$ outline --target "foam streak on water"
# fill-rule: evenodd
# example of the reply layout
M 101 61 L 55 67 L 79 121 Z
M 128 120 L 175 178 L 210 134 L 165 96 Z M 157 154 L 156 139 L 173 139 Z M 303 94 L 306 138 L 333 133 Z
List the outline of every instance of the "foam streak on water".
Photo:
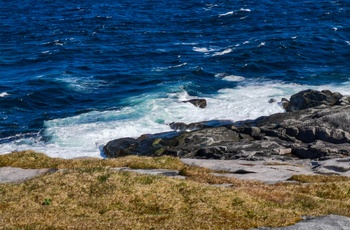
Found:
M 5 97 L 9 95 L 7 92 L 2 92 L 1 94 L 0 92 L 0 97 Z

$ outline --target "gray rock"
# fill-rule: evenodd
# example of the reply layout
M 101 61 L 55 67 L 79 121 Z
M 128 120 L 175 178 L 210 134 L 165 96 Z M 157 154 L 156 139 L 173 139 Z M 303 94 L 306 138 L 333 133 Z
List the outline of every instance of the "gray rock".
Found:
M 295 137 L 305 143 L 310 143 L 315 141 L 315 129 L 317 129 L 313 126 L 301 126 L 303 127 L 298 127 L 298 135 Z
M 250 180 L 255 180 L 271 184 L 281 182 L 285 182 L 293 175 L 303 174 L 304 175 L 313 175 L 312 167 L 311 162 L 306 160 L 302 160 L 291 161 L 287 162 L 279 160 L 271 160 L 267 161 L 263 160 L 259 161 L 252 161 L 248 163 L 244 160 L 236 160 L 234 161 L 230 160 L 188 159 L 184 158 L 180 160 L 187 165 L 196 166 L 207 168 L 217 171 L 222 171 L 226 173 L 212 173 L 216 176 L 230 177 L 234 177 L 239 179 Z
M 173 122 L 169 124 L 170 128 L 176 131 L 191 131 L 201 129 L 205 127 L 207 127 L 201 123 L 192 123 L 188 124 L 181 122 Z
M 166 133 L 151 134 L 147 134 L 143 135 L 136 139 L 134 138 L 123 138 L 110 141 L 106 144 L 103 148 L 104 153 L 107 157 L 112 158 L 120 157 L 128 155 L 157 156 L 162 155 L 169 155 L 176 156 L 176 152 L 173 152 L 169 149 L 173 146 L 177 145 L 177 141 L 176 137 L 177 137 L 182 133 L 174 132 L 164 132 Z
M 350 96 L 344 96 L 338 100 L 337 105 L 343 105 L 341 106 L 350 105 Z
M 39 176 L 49 173 L 52 173 L 58 171 L 54 169 L 26 169 L 11 167 L 0 167 L 0 183 L 1 183 L 21 182 Z
M 336 159 L 331 159 L 326 161 L 320 162 L 319 161 L 318 167 L 313 170 L 317 173 L 322 174 L 335 174 L 345 176 L 349 176 L 350 178 L 350 158 L 340 158 Z
M 286 111 L 288 112 L 305 109 L 317 106 L 324 105 L 333 106 L 344 96 L 339 93 L 332 93 L 331 91 L 327 90 L 320 91 L 308 89 L 309 90 L 302 91 L 296 94 L 291 97 L 287 107 L 286 106 Z
M 289 126 L 285 128 L 286 132 L 287 135 L 293 137 L 295 137 L 299 135 L 299 129 L 297 127 L 291 126 L 291 127 Z
M 140 141 L 137 140 L 133 138 L 123 138 L 108 142 L 107 145 L 105 145 L 103 149 L 105 154 L 109 157 L 120 157 L 128 155 L 138 154 L 138 152 L 137 151 L 140 145 Z
M 336 215 L 326 215 L 328 216 L 314 217 L 310 217 L 306 218 L 303 220 L 292 226 L 283 227 L 275 228 L 259 228 L 257 229 L 264 230 L 272 229 L 275 230 L 349 230 L 350 228 L 350 218 L 342 216 Z
M 160 169 L 133 169 L 125 167 L 121 167 L 123 168 L 111 168 L 111 170 L 119 172 L 133 172 L 141 174 L 154 175 L 160 175 L 165 176 L 172 177 L 180 179 L 184 179 L 187 177 L 179 175 L 179 171 L 178 170 Z
M 170 128 L 176 131 L 192 131 L 205 128 L 216 127 L 228 125 L 232 125 L 234 123 L 230 120 L 212 120 L 208 121 L 204 121 L 192 123 L 187 124 L 182 122 L 173 122 L 169 124 Z
M 282 98 L 280 104 L 284 109 L 286 109 L 289 103 L 289 100 L 285 98 Z
M 296 145 L 298 146 L 293 146 L 292 150 L 292 154 L 293 154 L 303 159 L 310 159 L 321 158 L 326 156 L 326 153 L 323 151 L 318 151 L 314 149 L 312 149 L 310 145 L 307 147 L 300 146 Z

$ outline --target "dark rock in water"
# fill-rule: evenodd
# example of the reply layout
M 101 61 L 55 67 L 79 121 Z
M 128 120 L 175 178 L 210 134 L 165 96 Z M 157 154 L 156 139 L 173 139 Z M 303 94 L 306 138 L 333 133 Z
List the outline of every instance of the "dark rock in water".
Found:
M 276 102 L 276 100 L 275 99 L 271 99 L 267 102 L 272 103 Z
M 188 124 L 181 122 L 173 122 L 169 124 L 170 128 L 176 131 L 191 131 L 206 128 L 222 126 L 227 125 L 232 125 L 233 123 L 232 121 L 228 120 L 211 120 L 209 121 L 205 121 L 192 123 Z
M 134 138 L 123 138 L 110 141 L 103 147 L 104 154 L 110 158 L 115 158 L 124 156 L 129 155 L 154 156 L 165 155 L 171 155 L 175 156 L 177 155 L 168 149 L 172 146 L 175 146 L 177 143 L 176 137 L 180 135 L 180 133 L 174 132 L 168 132 L 166 133 L 161 133 L 150 135 L 143 135 L 136 139 Z
M 182 123 L 170 123 L 171 128 L 181 132 L 173 132 L 150 135 L 143 135 L 137 139 L 129 138 L 124 138 L 111 141 L 104 147 L 105 154 L 109 157 L 117 157 L 131 154 L 149 156 L 170 155 L 185 158 L 218 159 L 238 159 L 254 161 L 269 159 L 291 159 L 289 158 L 327 159 L 350 156 L 350 105 L 335 102 L 336 98 L 339 98 L 339 94 L 328 91 L 313 91 L 307 90 L 291 97 L 297 98 L 301 95 L 303 99 L 292 99 L 293 112 L 279 113 L 252 120 L 239 121 L 234 123 L 230 121 L 208 121 L 188 124 Z M 322 104 L 324 105 L 305 109 L 308 106 Z
M 176 131 L 189 131 L 201 129 L 205 127 L 207 127 L 206 126 L 199 122 L 200 123 L 192 123 L 188 124 L 181 122 L 173 122 L 169 124 L 170 128 Z
M 284 109 L 286 109 L 289 103 L 289 100 L 285 98 L 282 98 L 280 104 Z
M 116 158 L 116 157 L 120 157 L 128 155 L 137 155 L 138 153 L 138 148 L 140 143 L 141 142 L 137 140 L 132 138 L 122 138 L 112 141 L 108 142 L 104 147 L 103 150 L 106 155 L 106 156 Z
M 207 104 L 207 103 L 206 99 L 190 99 L 192 100 L 182 101 L 185 103 L 189 102 L 190 103 L 196 106 L 197 107 L 202 108 L 206 108 Z
M 292 96 L 286 108 L 286 111 L 289 112 L 297 110 L 300 110 L 309 108 L 322 105 L 332 106 L 336 104 L 343 96 L 339 93 L 332 93 L 331 91 L 327 90 L 320 91 L 308 89 L 309 90 L 302 91 Z

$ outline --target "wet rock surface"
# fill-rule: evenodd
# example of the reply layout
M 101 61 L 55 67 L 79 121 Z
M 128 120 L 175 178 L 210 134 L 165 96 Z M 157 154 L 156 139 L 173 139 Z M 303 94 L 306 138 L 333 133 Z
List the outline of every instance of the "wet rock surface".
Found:
M 286 110 L 291 112 L 274 114 L 270 116 L 261 117 L 254 120 L 247 120 L 235 122 L 225 121 L 208 121 L 188 124 L 180 123 L 170 123 L 175 132 L 160 133 L 142 136 L 138 138 L 124 138 L 111 141 L 106 144 L 103 149 L 107 157 L 118 157 L 133 154 L 133 155 L 154 156 L 169 155 L 184 158 L 204 159 L 239 160 L 258 161 L 272 159 L 288 161 L 296 158 L 326 160 L 350 156 L 350 108 L 348 97 L 337 93 L 333 93 L 327 90 L 322 91 L 306 90 L 292 96 Z
M 207 104 L 207 103 L 206 99 L 190 99 L 192 100 L 182 101 L 185 103 L 190 103 L 197 107 L 202 108 L 206 108 Z

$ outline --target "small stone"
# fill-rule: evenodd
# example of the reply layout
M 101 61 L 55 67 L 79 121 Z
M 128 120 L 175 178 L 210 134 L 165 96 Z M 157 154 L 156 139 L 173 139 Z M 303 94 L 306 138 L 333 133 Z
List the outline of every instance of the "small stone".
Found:
M 288 155 L 292 153 L 292 149 L 290 148 L 282 148 L 280 149 L 279 150 L 279 155 Z

